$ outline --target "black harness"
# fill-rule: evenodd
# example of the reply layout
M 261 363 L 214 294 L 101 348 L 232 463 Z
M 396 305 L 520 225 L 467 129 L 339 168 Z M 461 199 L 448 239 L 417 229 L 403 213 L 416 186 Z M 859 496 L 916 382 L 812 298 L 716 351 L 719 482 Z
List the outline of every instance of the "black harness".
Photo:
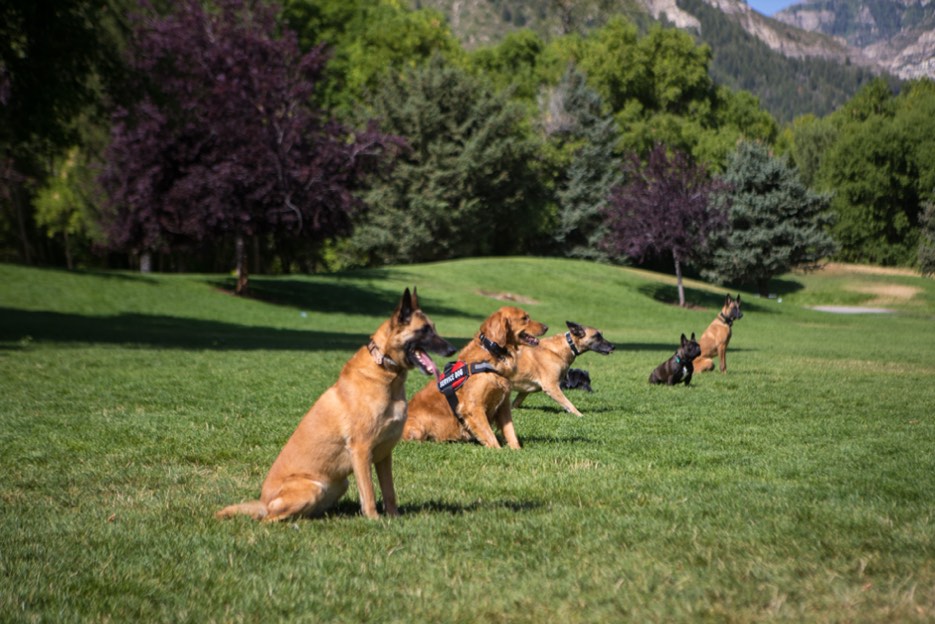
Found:
M 731 327 L 734 320 L 733 317 L 730 317 L 726 315 L 722 312 L 718 314 L 721 321 L 730 327 Z
M 468 363 L 459 360 L 446 364 L 442 373 L 439 377 L 437 383 L 438 389 L 445 397 L 448 402 L 452 412 L 461 424 L 466 426 L 457 409 L 459 402 L 456 392 L 470 376 L 479 373 L 497 373 L 495 366 L 487 362 Z M 478 337 L 482 346 L 497 359 L 501 359 L 509 354 L 504 347 L 488 339 L 482 332 Z
M 574 356 L 576 357 L 580 355 L 580 353 L 574 343 L 570 332 L 566 332 L 564 335 L 567 342 Z

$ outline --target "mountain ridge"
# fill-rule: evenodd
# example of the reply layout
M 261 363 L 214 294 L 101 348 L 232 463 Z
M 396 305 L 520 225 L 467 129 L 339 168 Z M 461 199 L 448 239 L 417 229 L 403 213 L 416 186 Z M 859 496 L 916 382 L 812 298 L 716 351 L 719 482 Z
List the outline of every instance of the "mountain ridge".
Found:
M 861 51 L 864 59 L 893 74 L 905 79 L 935 76 L 935 3 L 928 0 L 809 0 L 789 7 L 774 15 L 776 20 L 809 32 L 816 32 L 834 37 Z

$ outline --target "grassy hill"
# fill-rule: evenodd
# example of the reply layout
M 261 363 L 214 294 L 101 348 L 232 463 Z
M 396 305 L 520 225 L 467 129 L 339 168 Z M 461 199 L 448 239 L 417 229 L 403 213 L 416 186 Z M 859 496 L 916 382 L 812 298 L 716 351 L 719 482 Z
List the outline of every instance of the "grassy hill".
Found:
M 935 444 L 934 283 L 915 276 L 872 273 L 843 265 L 815 275 L 787 275 L 776 282 L 776 300 L 743 293 L 745 317 L 736 324 L 726 374 L 700 374 L 690 388 L 651 387 L 645 382 L 653 367 L 673 353 L 680 332 L 701 332 L 717 314 L 724 290 L 690 282 L 691 309 L 676 308 L 671 277 L 641 271 L 568 260 L 510 258 L 460 261 L 306 277 L 254 278 L 254 299 L 234 298 L 218 276 L 64 272 L 0 265 L 0 612 L 11 621 L 304 621 L 459 622 L 789 620 L 927 621 L 935 618 Z M 567 416 L 544 395 L 532 395 L 514 415 L 523 451 L 491 450 L 470 444 L 399 444 L 393 461 L 402 518 L 372 522 L 359 516 L 355 487 L 333 513 L 321 520 L 264 525 L 243 518 L 219 523 L 212 514 L 224 504 L 255 497 L 266 470 L 304 412 L 394 306 L 403 287 L 414 285 L 440 333 L 460 346 L 503 301 L 516 301 L 558 333 L 566 319 L 600 327 L 618 350 L 608 357 L 585 353 L 575 365 L 590 370 L 595 393 L 568 393 L 585 417 Z M 880 305 L 894 315 L 835 315 L 804 308 L 819 304 Z M 410 375 L 410 394 L 426 379 Z

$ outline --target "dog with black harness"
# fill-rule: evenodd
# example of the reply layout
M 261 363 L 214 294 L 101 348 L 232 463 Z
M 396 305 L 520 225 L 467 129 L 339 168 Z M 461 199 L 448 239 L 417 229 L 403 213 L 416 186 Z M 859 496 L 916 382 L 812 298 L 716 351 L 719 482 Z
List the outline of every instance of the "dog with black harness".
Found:
M 683 332 L 680 339 L 680 345 L 673 356 L 658 366 L 651 374 L 649 378 L 649 384 L 658 384 L 675 385 L 683 382 L 687 387 L 690 383 L 694 372 L 693 360 L 702 352 L 693 332 L 688 339 Z
M 511 380 L 516 372 L 519 345 L 535 347 L 540 343 L 537 337 L 547 332 L 547 326 L 531 319 L 524 310 L 507 305 L 491 314 L 482 324 L 477 334 L 459 353 L 456 362 L 449 366 L 439 379 L 430 382 L 412 397 L 403 434 L 405 440 L 460 441 L 476 440 L 488 447 L 500 448 L 501 444 L 494 433 L 492 425 L 499 427 L 509 448 L 520 449 L 520 444 L 515 431 L 509 399 Z

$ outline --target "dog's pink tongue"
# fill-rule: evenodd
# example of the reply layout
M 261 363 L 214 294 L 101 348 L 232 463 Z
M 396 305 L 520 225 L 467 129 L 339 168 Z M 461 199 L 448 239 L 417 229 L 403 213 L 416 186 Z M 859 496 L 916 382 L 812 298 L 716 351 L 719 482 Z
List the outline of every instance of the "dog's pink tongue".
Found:
M 426 370 L 434 376 L 438 377 L 439 373 L 436 367 L 432 358 L 422 351 L 418 351 L 416 355 L 420 362 Z

